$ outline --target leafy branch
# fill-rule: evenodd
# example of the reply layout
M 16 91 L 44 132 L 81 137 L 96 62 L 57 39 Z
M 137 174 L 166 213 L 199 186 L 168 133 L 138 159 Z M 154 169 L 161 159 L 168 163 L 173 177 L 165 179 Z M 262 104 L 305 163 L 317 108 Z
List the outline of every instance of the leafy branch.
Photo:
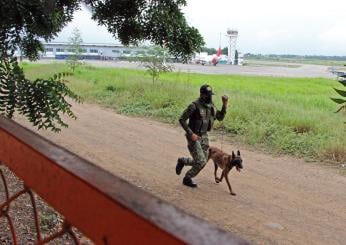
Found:
M 65 114 L 75 119 L 75 115 L 71 112 L 71 106 L 64 97 L 79 101 L 79 97 L 70 90 L 63 79 L 68 73 L 59 74 L 49 79 L 38 79 L 31 81 L 26 78 L 15 57 L 15 51 L 20 50 L 22 55 L 31 60 L 39 59 L 39 54 L 44 50 L 41 40 L 50 41 L 73 19 L 73 15 L 83 4 L 91 10 L 93 19 L 105 27 L 125 45 L 137 44 L 141 41 L 147 40 L 156 45 L 167 47 L 171 54 L 186 61 L 194 52 L 199 50 L 204 42 L 202 37 L 196 28 L 188 25 L 181 8 L 186 5 L 186 0 L 156 0 L 152 1 L 136 0 L 124 0 L 120 1 L 108 0 L 61 0 L 55 1 L 29 0 L 0 0 L 0 58 L 1 62 L 0 69 L 0 114 L 12 118 L 16 111 L 28 118 L 33 124 L 39 128 L 51 129 L 57 132 L 68 125 L 61 119 L 61 114 Z M 81 41 L 77 38 L 72 42 L 76 44 L 75 52 L 80 51 L 77 44 Z M 73 70 L 78 62 L 74 62 L 72 68 Z M 156 67 L 153 72 L 157 72 Z M 159 70 L 164 69 L 160 66 Z
M 76 119 L 75 115 L 71 110 L 71 104 L 64 98 L 69 98 L 80 103 L 80 97 L 71 91 L 66 84 L 65 77 L 71 75 L 71 73 L 59 73 L 48 79 L 38 79 L 31 81 L 25 78 L 22 68 L 19 66 L 16 58 L 6 58 L 1 60 L 0 71 L 0 114 L 11 119 L 16 111 L 20 114 L 25 116 L 31 123 L 39 129 L 50 129 L 55 132 L 61 131 L 61 127 L 69 127 L 62 119 L 61 116 L 65 114 L 70 117 Z
M 340 105 L 340 106 L 336 112 L 341 112 L 339 111 L 345 110 L 346 112 L 346 91 L 340 89 L 334 88 L 334 90 L 343 98 L 331 98 L 334 102 Z M 338 77 L 338 81 L 345 87 L 346 87 L 346 74 L 345 74 Z

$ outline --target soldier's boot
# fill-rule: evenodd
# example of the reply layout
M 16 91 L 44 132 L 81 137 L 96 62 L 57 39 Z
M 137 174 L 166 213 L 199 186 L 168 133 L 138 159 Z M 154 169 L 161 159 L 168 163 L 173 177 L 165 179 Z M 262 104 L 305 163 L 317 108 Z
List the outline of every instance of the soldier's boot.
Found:
M 182 158 L 178 158 L 176 166 L 176 174 L 179 175 L 180 175 L 183 168 L 185 164 L 184 163 L 184 159 Z
M 189 187 L 196 188 L 197 186 L 197 184 L 193 182 L 193 180 L 189 177 L 185 176 L 183 179 L 183 184 Z

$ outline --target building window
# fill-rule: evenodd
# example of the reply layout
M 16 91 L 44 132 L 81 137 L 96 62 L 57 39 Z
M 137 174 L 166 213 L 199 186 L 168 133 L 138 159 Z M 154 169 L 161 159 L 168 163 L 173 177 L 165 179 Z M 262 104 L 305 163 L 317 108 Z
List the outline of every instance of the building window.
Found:
M 75 49 L 70 49 L 72 48 L 68 49 L 68 52 L 74 53 L 75 51 Z
M 118 50 L 112 50 L 113 53 L 120 53 L 120 51 Z
M 61 48 L 56 48 L 56 52 L 64 52 L 65 50 Z
M 98 50 L 96 49 L 90 49 L 90 53 L 98 53 Z
M 131 54 L 131 51 L 129 50 L 124 50 L 123 53 L 126 54 Z
M 53 48 L 45 48 L 45 51 L 48 52 L 53 52 Z
M 81 49 L 82 54 L 83 53 L 87 53 L 87 50 L 83 48 L 84 49 Z

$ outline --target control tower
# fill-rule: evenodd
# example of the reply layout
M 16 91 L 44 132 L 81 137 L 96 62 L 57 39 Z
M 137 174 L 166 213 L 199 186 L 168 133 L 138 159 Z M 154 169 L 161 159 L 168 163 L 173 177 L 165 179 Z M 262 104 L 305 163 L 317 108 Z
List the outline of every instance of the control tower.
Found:
M 229 41 L 228 46 L 228 55 L 227 64 L 235 65 L 235 60 L 236 44 L 238 36 L 238 31 L 233 29 L 227 29 L 227 36 Z

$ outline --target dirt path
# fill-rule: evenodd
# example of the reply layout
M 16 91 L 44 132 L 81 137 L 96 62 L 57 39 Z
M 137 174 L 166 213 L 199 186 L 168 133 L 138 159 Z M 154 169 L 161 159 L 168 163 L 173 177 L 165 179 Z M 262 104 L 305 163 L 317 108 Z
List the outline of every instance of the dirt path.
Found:
M 70 122 L 70 128 L 59 134 L 43 132 L 42 134 L 82 156 L 91 160 L 109 171 L 126 179 L 138 186 L 168 201 L 241 236 L 257 244 L 345 244 L 346 238 L 346 177 L 341 176 L 335 170 L 313 164 L 309 164 L 295 158 L 281 157 L 274 157 L 240 148 L 243 156 L 245 169 L 241 174 L 232 171 L 230 175 L 232 186 L 238 195 L 234 197 L 228 194 L 227 183 L 215 184 L 213 180 L 213 166 L 209 163 L 196 179 L 199 185 L 198 189 L 189 189 L 181 184 L 182 176 L 176 176 L 174 169 L 177 157 L 187 155 L 186 143 L 181 129 L 154 121 L 144 119 L 125 117 L 97 106 L 84 104 L 73 107 L 80 119 Z M 227 144 L 223 148 L 229 152 L 239 147 Z M 217 146 L 221 144 L 212 140 L 211 144 Z

